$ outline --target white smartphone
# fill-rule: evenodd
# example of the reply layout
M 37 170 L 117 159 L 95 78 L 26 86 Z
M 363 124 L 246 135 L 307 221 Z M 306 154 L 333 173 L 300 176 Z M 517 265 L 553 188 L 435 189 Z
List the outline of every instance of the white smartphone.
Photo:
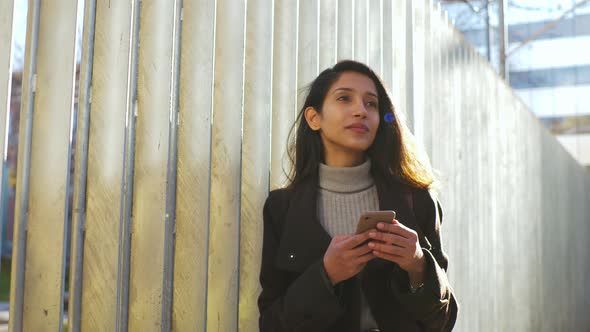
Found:
M 376 230 L 378 222 L 392 223 L 396 216 L 395 211 L 370 211 L 362 214 L 359 219 L 357 226 L 356 235 L 367 231 L 370 229 L 375 228 Z

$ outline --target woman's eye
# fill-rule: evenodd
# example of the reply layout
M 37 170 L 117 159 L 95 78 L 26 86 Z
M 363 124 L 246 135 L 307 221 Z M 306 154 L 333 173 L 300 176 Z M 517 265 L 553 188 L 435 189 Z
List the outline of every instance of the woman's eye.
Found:
M 367 103 L 368 106 L 373 108 L 377 108 L 377 103 L 372 101 Z
M 337 98 L 337 100 L 342 101 L 348 101 L 349 99 L 349 97 L 347 96 L 341 96 Z

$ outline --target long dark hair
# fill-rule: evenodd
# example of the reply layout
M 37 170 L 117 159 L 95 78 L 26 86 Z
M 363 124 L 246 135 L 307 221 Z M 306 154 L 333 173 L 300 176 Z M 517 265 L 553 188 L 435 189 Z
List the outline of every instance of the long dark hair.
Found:
M 378 173 L 389 182 L 397 181 L 418 188 L 430 188 L 436 180 L 427 156 L 423 154 L 419 157 L 413 137 L 401 116 L 395 109 L 387 92 L 380 78 L 374 71 L 364 64 L 356 61 L 345 60 L 339 62 L 334 66 L 325 70 L 310 84 L 308 94 L 290 131 L 288 153 L 292 165 L 288 176 L 289 182 L 288 187 L 294 187 L 310 176 L 317 175 L 319 164 L 324 161 L 323 145 L 319 131 L 313 131 L 309 126 L 304 115 L 305 109 L 312 106 L 317 112 L 321 113 L 325 97 L 332 86 L 339 78 L 343 72 L 356 72 L 371 78 L 377 88 L 380 122 L 374 142 L 367 151 L 367 155 L 371 160 L 373 173 Z M 387 116 L 392 121 L 384 121 Z

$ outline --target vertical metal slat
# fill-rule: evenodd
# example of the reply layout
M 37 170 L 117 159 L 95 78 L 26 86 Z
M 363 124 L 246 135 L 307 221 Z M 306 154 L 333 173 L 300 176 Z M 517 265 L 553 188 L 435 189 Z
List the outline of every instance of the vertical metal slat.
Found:
M 172 224 L 170 218 L 168 197 L 170 193 L 167 184 L 170 180 L 168 170 L 172 136 L 171 130 L 175 125 L 171 116 L 175 111 L 175 97 L 171 93 L 175 79 L 176 62 L 175 55 L 175 34 L 178 5 L 178 1 L 155 0 L 141 2 L 139 38 L 137 96 L 138 103 L 135 136 L 135 148 L 133 190 L 130 276 L 128 326 L 129 330 L 153 330 L 166 328 L 167 318 L 162 315 L 163 311 L 168 312 L 170 289 L 163 286 L 170 274 L 169 250 Z
M 168 158 L 167 165 L 165 221 L 164 246 L 164 264 L 162 294 L 162 318 L 161 331 L 172 331 L 172 316 L 174 265 L 174 247 L 176 211 L 177 160 L 177 141 L 179 93 L 180 55 L 182 1 L 183 0 L 174 0 L 174 8 L 172 36 L 172 47 L 171 64 L 172 76 L 170 80 L 170 114 L 169 129 Z
M 131 243 L 133 188 L 135 157 L 135 131 L 138 105 L 137 98 L 139 31 L 139 20 L 141 8 L 141 0 L 133 0 L 129 2 L 130 12 L 129 16 L 130 24 L 128 31 L 129 35 L 129 47 L 125 74 L 127 84 L 125 90 L 125 123 L 123 157 L 123 169 L 120 202 L 119 234 L 118 239 L 117 280 L 117 293 L 115 325 L 116 331 L 128 331 L 129 313 L 129 290 L 131 263 Z
M 214 49 L 215 0 L 183 0 L 182 22 L 179 105 L 176 219 L 176 236 L 174 264 L 174 284 L 172 322 L 172 329 L 179 331 L 204 331 L 206 322 L 207 262 L 209 223 L 209 201 L 211 154 L 211 120 L 212 108 Z
M 17 167 L 16 199 L 15 207 L 12 264 L 11 273 L 10 311 L 9 331 L 19 332 L 23 330 L 23 312 L 25 272 L 26 243 L 27 239 L 28 199 L 31 150 L 32 130 L 37 50 L 39 27 L 40 1 L 29 2 L 27 18 L 27 33 L 25 49 L 25 54 L 21 109 L 20 112 L 18 162 Z
M 10 112 L 11 86 L 12 84 L 12 63 L 11 59 L 12 41 L 13 22 L 14 4 L 14 0 L 5 0 L 0 3 L 0 95 L 0 146 L 2 153 L 0 175 L 0 203 L 7 198 L 3 197 L 5 185 L 4 180 L 6 168 L 5 161 L 6 157 L 5 153 L 8 142 L 7 138 L 8 130 L 7 126 Z M 5 236 L 2 231 L 3 227 L 0 223 L 0 257 L 2 257 L 3 237 Z
M 287 182 L 288 165 L 287 161 L 287 138 L 297 110 L 297 20 L 297 16 L 292 14 L 298 11 L 297 1 L 276 1 L 274 8 L 273 37 L 273 62 L 272 117 L 271 142 L 272 140 L 271 152 L 270 181 L 272 190 L 284 186 Z
M 61 329 L 62 323 L 64 281 L 69 202 L 70 142 L 73 116 L 75 64 L 76 55 L 77 1 L 58 1 L 52 6 L 40 7 L 38 3 L 32 4 L 30 13 L 27 70 L 35 87 L 28 88 L 24 110 L 22 140 L 24 147 L 19 159 L 24 165 L 20 176 L 27 178 L 20 180 L 18 223 L 26 224 L 26 235 L 19 234 L 18 240 L 26 241 L 26 258 L 17 256 L 17 265 L 24 259 L 24 282 L 15 279 L 15 287 L 24 289 L 17 307 L 12 311 L 20 322 L 22 330 Z M 22 273 L 22 265 L 16 268 L 16 273 Z
M 238 310 L 240 227 L 241 157 L 243 109 L 245 22 L 245 4 L 227 0 L 217 0 L 216 19 L 213 113 L 211 177 L 209 245 L 207 315 L 207 331 L 236 331 L 238 327 Z
M 368 55 L 367 60 L 367 64 L 379 75 L 383 78 L 383 39 L 384 35 L 383 22 L 383 0 L 368 0 L 368 26 L 366 39 L 368 43 L 367 50 Z
M 77 124 L 77 133 L 75 158 L 73 203 L 71 241 L 70 274 L 70 288 L 68 308 L 68 326 L 71 331 L 80 331 L 82 296 L 82 289 L 85 215 L 86 209 L 86 184 L 88 153 L 88 144 L 90 101 L 90 90 L 92 75 L 94 36 L 94 29 L 96 9 L 96 0 L 90 0 L 85 3 L 82 56 L 82 62 L 80 68 L 80 75 Z
M 338 0 L 326 0 L 320 1 L 319 34 L 319 46 L 318 50 L 319 54 L 318 64 L 319 72 L 334 65 L 337 57 L 337 46 L 338 10 Z
M 406 92 L 408 88 L 406 80 L 407 63 L 407 47 L 406 43 L 407 35 L 407 26 L 406 22 L 407 18 L 405 14 L 407 5 L 407 0 L 399 0 L 397 1 L 392 1 L 392 15 L 391 19 L 392 29 L 392 43 L 393 47 L 392 56 L 392 82 L 395 82 L 391 89 L 392 101 L 397 110 L 400 115 L 406 114 Z
M 272 25 L 273 1 L 261 0 L 250 0 L 247 5 L 245 71 L 244 92 L 244 110 L 242 156 L 240 229 L 239 311 L 238 331 L 259 331 L 257 298 L 260 291 L 258 274 L 262 249 L 262 211 L 269 188 L 270 144 L 269 135 L 271 127 L 271 113 L 272 70 L 269 70 L 269 63 L 272 64 L 272 29 L 267 28 Z
M 393 79 L 393 39 L 393 25 L 392 21 L 393 15 L 392 11 L 393 9 L 392 1 L 383 1 L 382 4 L 382 54 L 382 78 L 391 98 L 391 90 L 399 84 L 399 82 L 394 82 Z
M 297 87 L 298 91 L 297 100 L 298 100 L 297 107 L 298 110 L 303 106 L 305 94 L 305 89 L 318 74 L 319 66 L 319 2 L 313 1 L 299 1 L 299 13 L 306 13 L 298 16 L 297 59 Z
M 354 3 L 354 9 L 353 14 L 354 18 L 352 24 L 354 30 L 353 57 L 354 60 L 364 63 L 368 63 L 368 40 L 369 24 L 368 11 L 369 1 L 357 0 Z
M 338 23 L 337 28 L 337 60 L 353 59 L 354 57 L 355 34 L 354 33 L 354 16 L 355 0 L 338 0 L 338 13 L 337 19 Z

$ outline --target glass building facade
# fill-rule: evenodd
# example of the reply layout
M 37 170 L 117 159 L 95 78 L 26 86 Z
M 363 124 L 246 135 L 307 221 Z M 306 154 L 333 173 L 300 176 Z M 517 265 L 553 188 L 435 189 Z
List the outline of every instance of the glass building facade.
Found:
M 508 81 L 519 97 L 539 119 L 558 139 L 569 152 L 583 165 L 590 168 L 590 1 L 580 0 L 507 0 L 505 4 L 505 20 L 507 27 L 506 65 L 508 69 Z M 459 30 L 463 32 L 466 38 L 482 56 L 487 57 L 495 68 L 499 69 L 498 1 L 481 1 L 439 1 Z

